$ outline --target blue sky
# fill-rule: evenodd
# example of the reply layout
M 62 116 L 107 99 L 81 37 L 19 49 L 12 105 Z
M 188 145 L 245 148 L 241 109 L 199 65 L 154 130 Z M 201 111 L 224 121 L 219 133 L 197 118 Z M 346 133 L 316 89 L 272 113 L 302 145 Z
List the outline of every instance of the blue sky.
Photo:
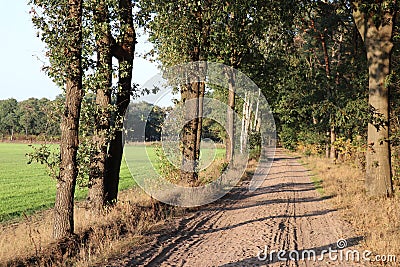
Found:
M 0 99 L 15 98 L 18 100 L 24 100 L 33 97 L 39 98 L 44 97 L 54 99 L 56 95 L 60 94 L 61 90 L 57 88 L 41 69 L 43 65 L 44 55 L 44 45 L 36 35 L 36 31 L 33 27 L 29 12 L 28 1 L 14 0 L 16 1 L 8 1 L 2 0 L 0 11 L 0 58 L 1 62 L 0 67 Z M 146 36 L 140 37 L 136 48 L 137 54 L 134 61 L 133 82 L 142 85 L 152 77 L 158 73 L 156 65 L 138 56 L 151 49 L 151 44 L 147 42 Z

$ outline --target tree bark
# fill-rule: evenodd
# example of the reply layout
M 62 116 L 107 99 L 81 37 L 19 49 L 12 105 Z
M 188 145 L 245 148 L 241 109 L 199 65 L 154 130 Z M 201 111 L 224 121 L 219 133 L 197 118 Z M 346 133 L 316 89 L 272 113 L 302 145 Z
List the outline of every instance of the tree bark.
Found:
M 334 126 L 331 126 L 330 135 L 331 138 L 330 143 L 331 144 L 330 147 L 330 158 L 332 159 L 336 159 L 336 154 L 337 154 L 335 146 L 336 138 L 336 130 Z
M 226 149 L 226 161 L 231 162 L 233 158 L 235 151 L 235 141 L 234 143 L 235 137 L 234 125 L 235 123 L 234 119 L 235 99 L 235 83 L 236 79 L 234 69 L 229 69 L 227 75 L 226 73 L 228 80 L 228 90 L 229 88 L 228 96 L 227 119 L 227 123 L 226 130 L 227 128 Z
M 258 120 L 259 114 L 259 108 L 261 93 L 261 89 L 259 89 L 257 101 L 255 114 L 254 119 L 254 123 L 252 129 L 254 132 L 258 132 L 257 128 L 259 123 L 258 121 L 259 119 Z
M 242 123 L 241 127 L 240 144 L 240 153 L 243 153 L 244 149 L 245 130 L 246 125 L 247 113 L 247 105 L 248 97 L 249 93 L 247 91 L 245 94 L 245 97 L 242 109 Z
M 200 156 L 201 142 L 202 133 L 203 117 L 204 102 L 205 90 L 205 86 L 206 86 L 205 82 L 200 82 L 199 87 L 199 92 L 198 103 L 199 107 L 198 116 L 198 124 L 197 128 L 196 145 L 196 151 L 198 154 L 196 157 L 198 160 Z
M 185 119 L 186 121 L 190 120 L 183 128 L 181 133 L 182 153 L 181 180 L 192 186 L 196 186 L 198 182 L 198 176 L 197 167 L 199 162 L 201 141 L 203 118 L 203 103 L 205 92 L 205 77 L 207 66 L 206 62 L 205 64 L 198 64 L 194 73 L 198 73 L 194 77 L 190 77 L 186 84 L 181 87 L 181 94 L 183 104 L 187 101 L 186 106 L 192 106 L 186 109 Z M 210 28 L 211 22 L 209 17 L 204 20 L 204 14 L 209 11 L 210 13 L 211 1 L 208 0 L 198 3 L 198 8 L 194 15 L 197 20 L 200 36 L 199 41 L 195 40 L 192 42 L 193 50 L 189 51 L 189 57 L 192 62 L 206 61 L 208 56 L 209 40 Z
M 78 169 L 76 159 L 79 142 L 78 136 L 79 132 L 79 120 L 82 100 L 83 96 L 82 83 L 82 61 L 81 57 L 82 53 L 82 0 L 68 0 L 69 16 L 66 22 L 68 26 L 68 30 L 67 34 L 71 41 L 66 49 L 66 54 L 68 63 L 68 67 L 66 81 L 66 92 L 65 107 L 62 116 L 60 154 L 61 159 L 60 168 L 60 176 L 57 183 L 57 189 L 54 212 L 54 219 L 53 238 L 58 239 L 73 235 L 74 229 L 74 194 Z
M 369 72 L 369 104 L 373 114 L 372 119 L 368 125 L 368 147 L 366 157 L 367 161 L 366 168 L 366 177 L 365 182 L 367 195 L 373 197 L 387 197 L 393 195 L 393 189 L 391 175 L 391 161 L 389 137 L 389 85 L 387 85 L 387 79 L 390 74 L 391 60 L 391 56 L 393 45 L 392 39 L 393 35 L 394 21 L 397 10 L 385 11 L 380 25 L 375 25 L 373 15 L 369 13 L 367 14 L 358 8 L 358 3 L 354 3 L 353 17 L 354 17 L 357 27 L 366 46 Z
M 334 124 L 331 124 L 331 132 L 330 130 L 331 138 L 331 143 L 330 158 L 334 160 L 334 162 L 337 158 L 338 154 L 335 147 L 335 143 L 337 138 L 337 133 L 338 131 Z M 343 35 L 340 35 L 338 42 L 337 59 L 337 68 L 339 68 L 341 64 L 341 50 L 343 38 Z M 340 85 L 340 74 L 338 69 L 336 72 L 335 83 L 337 89 Z M 336 57 L 336 53 L 333 49 L 332 55 L 332 59 Z
M 96 93 L 96 109 L 95 126 L 93 138 L 93 144 L 96 150 L 94 155 L 92 155 L 89 182 L 89 189 L 88 196 L 93 212 L 100 213 L 103 209 L 105 202 L 105 182 L 106 166 L 108 142 L 108 138 L 110 127 L 110 110 L 111 98 L 112 74 L 111 34 L 108 7 L 104 0 L 97 2 L 94 12 L 94 17 L 97 53 L 97 71 L 98 87 Z
M 122 122 L 128 108 L 130 101 L 130 97 L 132 93 L 132 77 L 133 63 L 136 41 L 136 34 L 133 24 L 132 1 L 128 0 L 120 0 L 119 3 L 121 22 L 121 26 L 123 29 L 120 43 L 113 42 L 112 53 L 119 61 L 119 87 L 116 99 L 117 110 L 115 118 L 116 120 L 116 129 L 113 138 L 110 142 L 109 149 L 109 156 L 106 163 L 107 169 L 105 179 L 105 195 L 107 203 L 113 203 L 117 200 L 118 194 L 118 188 L 120 176 L 120 168 L 123 156 L 123 139 Z
M 247 151 L 248 143 L 249 130 L 251 129 L 251 115 L 252 99 L 251 101 L 249 100 L 253 97 L 252 96 L 249 91 L 245 94 L 245 98 L 243 106 L 243 110 L 242 127 L 240 139 L 240 153 L 242 154 L 246 152 Z
M 248 146 L 248 142 L 249 132 L 251 129 L 251 114 L 253 103 L 252 95 L 250 93 L 250 98 L 248 99 L 246 113 L 246 121 L 245 130 L 244 147 L 244 151 L 246 151 Z M 250 100 L 251 98 L 251 102 Z
M 194 119 L 187 123 L 184 127 L 182 134 L 183 134 L 182 141 L 183 150 L 182 153 L 182 157 L 181 180 L 186 182 L 189 186 L 195 186 L 198 179 L 197 167 L 198 163 L 197 154 L 197 150 L 196 146 L 197 144 L 196 140 L 197 134 L 197 129 L 198 125 L 197 120 Z
M 181 136 L 182 148 L 182 153 L 181 180 L 186 182 L 189 186 L 196 186 L 198 178 L 197 168 L 198 162 L 199 150 L 197 137 L 199 132 L 198 128 L 199 124 L 198 115 L 199 117 L 199 106 L 200 84 L 197 75 L 188 78 L 187 84 L 183 85 L 181 93 L 182 97 L 182 102 L 186 105 L 185 112 L 185 124 L 182 130 Z
M 199 91 L 198 100 L 198 124 L 197 128 L 196 145 L 196 159 L 199 160 L 200 156 L 201 143 L 203 120 L 204 98 L 205 97 L 206 83 L 205 84 L 207 69 L 207 62 L 208 56 L 207 51 L 210 45 L 209 34 L 210 36 L 210 27 L 211 23 L 210 16 L 204 19 L 204 13 L 211 11 L 211 0 L 206 0 L 200 5 L 196 16 L 198 20 L 200 31 L 201 29 L 201 40 L 198 55 L 194 55 L 193 61 L 199 60 L 205 62 L 199 65 L 199 74 L 203 77 L 200 77 Z

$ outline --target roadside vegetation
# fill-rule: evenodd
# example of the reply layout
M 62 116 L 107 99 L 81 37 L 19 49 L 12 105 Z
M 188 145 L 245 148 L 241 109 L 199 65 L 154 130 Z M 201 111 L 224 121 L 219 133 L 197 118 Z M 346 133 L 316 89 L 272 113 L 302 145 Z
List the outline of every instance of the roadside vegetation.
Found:
M 348 160 L 344 162 L 335 162 L 320 155 L 311 153 L 308 149 L 304 155 L 304 147 L 300 147 L 303 153 L 295 153 L 301 156 L 300 160 L 306 168 L 308 168 L 315 186 L 320 194 L 328 201 L 333 208 L 337 208 L 340 212 L 343 220 L 348 221 L 358 235 L 364 237 L 361 243 L 363 249 L 369 250 L 375 255 L 396 255 L 397 261 L 400 254 L 400 241 L 398 237 L 400 236 L 400 188 L 398 185 L 394 187 L 394 196 L 388 199 L 382 198 L 371 198 L 366 196 L 364 186 L 365 182 L 363 169 L 358 162 Z M 374 264 L 385 266 L 392 266 L 388 263 L 379 262 Z

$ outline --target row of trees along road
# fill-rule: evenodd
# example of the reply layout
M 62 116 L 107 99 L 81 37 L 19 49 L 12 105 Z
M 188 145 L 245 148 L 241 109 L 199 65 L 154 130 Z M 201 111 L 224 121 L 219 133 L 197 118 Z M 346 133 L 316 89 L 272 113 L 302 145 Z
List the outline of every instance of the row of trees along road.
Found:
M 61 118 L 61 141 L 59 169 L 55 213 L 54 238 L 61 238 L 73 234 L 73 195 L 79 169 L 77 155 L 88 154 L 89 178 L 89 198 L 94 212 L 101 212 L 105 204 L 116 200 L 122 151 L 122 121 L 132 96 L 138 93 L 132 82 L 132 65 L 136 40 L 134 23 L 146 29 L 154 46 L 152 54 L 165 68 L 181 63 L 193 61 L 210 61 L 224 63 L 242 71 L 258 84 L 274 112 L 281 142 L 286 148 L 294 148 L 300 143 L 323 146 L 329 157 L 337 157 L 336 140 L 360 141 L 366 148 L 366 188 L 369 196 L 386 197 L 392 195 L 390 132 L 400 127 L 391 119 L 399 109 L 395 101 L 389 101 L 397 96 L 396 72 L 391 72 L 390 67 L 398 68 L 396 63 L 398 46 L 394 39 L 398 4 L 395 0 L 379 1 L 348 1 L 342 0 L 324 1 L 206 0 L 194 1 L 186 0 L 164 1 L 144 0 L 137 1 L 123 0 L 32 0 L 33 22 L 46 46 L 49 64 L 45 69 L 50 77 L 64 90 L 65 101 Z M 258 96 L 250 96 L 244 101 L 234 94 L 235 78 L 232 72 L 227 72 L 230 90 L 214 87 L 209 91 L 204 83 L 195 81 L 179 88 L 183 102 L 196 98 L 195 111 L 202 117 L 202 96 L 208 95 L 223 101 L 229 106 L 225 136 L 234 135 L 232 109 L 249 119 L 253 116 L 245 107 Z M 195 164 L 198 159 L 203 126 L 210 123 L 197 118 L 186 125 L 182 132 L 182 165 L 193 164 L 190 171 L 185 167 L 181 174 L 182 181 L 195 185 L 198 177 Z M 227 139 L 226 160 L 230 161 L 236 150 Z M 259 122 L 244 122 L 245 127 L 257 131 Z M 117 86 L 112 83 L 113 75 L 118 77 Z M 119 65 L 113 66 L 113 58 L 117 59 Z M 245 129 L 242 134 L 249 135 Z
M 63 0 L 59 1 L 35 0 L 32 4 L 33 23 L 38 30 L 41 38 L 46 44 L 49 64 L 45 69 L 54 82 L 64 89 L 65 101 L 61 118 L 60 162 L 55 166 L 60 169 L 57 173 L 57 192 L 55 204 L 53 237 L 57 239 L 72 235 L 74 231 L 73 211 L 74 193 L 79 169 L 77 155 L 90 153 L 85 158 L 90 160 L 82 163 L 89 166 L 89 201 L 94 212 L 101 212 L 105 204 L 114 202 L 117 198 L 120 166 L 123 150 L 121 124 L 134 90 L 132 83 L 132 68 L 136 39 L 133 21 L 133 11 L 132 2 L 128 0 L 112 1 L 101 1 Z M 84 96 L 87 92 L 95 95 L 95 101 L 85 101 Z M 112 57 L 118 60 L 117 71 L 113 72 Z M 113 87 L 112 79 L 113 74 L 119 77 L 117 86 Z M 37 152 L 37 156 L 43 155 Z

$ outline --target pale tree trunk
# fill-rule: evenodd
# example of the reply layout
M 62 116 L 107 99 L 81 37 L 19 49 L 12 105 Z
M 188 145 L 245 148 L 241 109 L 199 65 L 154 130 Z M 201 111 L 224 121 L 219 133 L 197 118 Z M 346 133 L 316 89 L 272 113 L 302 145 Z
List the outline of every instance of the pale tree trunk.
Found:
M 67 34 L 71 41 L 68 46 L 69 70 L 66 79 L 66 95 L 64 111 L 62 114 L 60 154 L 61 161 L 60 166 L 60 176 L 57 183 L 57 189 L 54 212 L 54 219 L 53 238 L 58 239 L 73 235 L 74 229 L 74 194 L 78 170 L 76 157 L 79 143 L 79 122 L 82 98 L 83 98 L 82 79 L 83 74 L 81 61 L 82 51 L 82 0 L 68 0 L 69 16 L 67 20 L 68 30 Z
M 259 113 L 259 106 L 261 94 L 261 89 L 259 89 L 257 101 L 255 114 L 254 119 L 254 123 L 252 129 L 253 131 L 258 132 L 257 130 Z
M 255 130 L 257 133 L 261 133 L 261 127 L 262 119 L 262 115 L 260 111 L 259 114 L 259 119 L 257 120 L 257 124 Z
M 331 142 L 330 154 L 330 158 L 332 159 L 336 159 L 336 152 L 337 154 L 335 146 L 336 138 L 336 130 L 334 126 L 331 126 L 330 137 L 331 137 L 330 144 Z
M 325 153 L 325 157 L 329 159 L 330 155 L 330 148 L 329 141 L 328 141 L 330 137 L 330 132 L 328 132 L 330 131 L 326 132 L 326 138 Z
M 333 117 L 331 113 L 330 116 L 330 129 L 327 135 L 330 136 L 329 144 L 326 145 L 326 157 L 329 158 L 336 158 L 336 150 L 334 146 L 334 144 L 336 140 L 336 134 L 334 124 L 332 117 Z M 326 39 L 325 33 L 320 33 L 320 38 L 324 55 L 325 68 L 326 76 L 328 80 L 331 78 L 331 68 Z M 332 97 L 332 92 L 330 88 L 327 88 L 327 93 L 328 99 Z
M 332 124 L 331 127 L 331 143 L 330 158 L 336 160 L 337 156 L 337 152 L 335 147 L 335 143 L 337 138 L 337 133 L 338 131 L 336 127 Z M 341 50 L 343 38 L 343 35 L 340 35 L 338 42 L 337 59 L 337 68 L 339 68 L 341 64 Z M 340 76 L 339 71 L 336 72 L 335 83 L 338 88 L 340 85 Z M 334 49 L 332 53 L 332 58 L 335 58 L 336 56 L 336 52 Z
M 251 113 L 252 109 L 251 109 L 253 104 L 253 100 L 252 100 L 249 102 L 250 99 L 248 99 L 246 114 L 246 121 L 245 130 L 244 147 L 244 151 L 246 151 L 248 146 L 248 142 L 249 130 L 251 130 Z
M 248 92 L 246 92 L 242 110 L 242 123 L 241 127 L 240 144 L 240 153 L 243 153 L 244 145 L 245 132 L 246 120 L 247 105 L 248 97 Z
M 88 198 L 93 212 L 100 213 L 103 209 L 105 202 L 105 189 L 104 185 L 105 181 L 108 140 L 108 136 L 110 128 L 110 111 L 111 97 L 112 75 L 111 35 L 110 25 L 108 11 L 108 7 L 104 0 L 97 2 L 94 13 L 97 53 L 97 70 L 98 86 L 96 94 L 96 109 L 95 126 L 93 138 L 93 144 L 96 150 L 95 154 L 91 158 Z
M 115 117 L 118 120 L 124 117 L 128 108 L 132 91 L 132 76 L 133 64 L 136 41 L 136 35 L 133 23 L 132 1 L 128 0 L 119 0 L 119 8 L 122 30 L 119 43 L 113 41 L 112 54 L 119 60 L 119 88 L 116 99 L 117 111 Z M 108 156 L 106 164 L 107 169 L 105 179 L 105 196 L 107 203 L 113 203 L 117 200 L 118 194 L 118 188 L 120 176 L 120 169 L 123 156 L 123 136 L 122 125 L 117 124 L 117 130 L 113 133 L 114 135 L 109 146 Z
M 394 24 L 394 19 L 396 15 L 396 11 L 384 12 L 383 24 L 375 26 L 372 14 L 366 14 L 357 8 L 356 2 L 353 14 L 357 27 L 366 46 L 369 72 L 369 104 L 374 113 L 372 121 L 368 124 L 368 147 L 366 157 L 367 161 L 366 168 L 366 177 L 365 182 L 367 195 L 374 197 L 387 197 L 393 195 L 393 189 L 391 175 L 391 165 L 389 135 L 389 87 L 387 84 L 387 79 L 390 74 L 391 60 L 391 54 L 393 46 L 392 40 Z
M 242 128 L 240 140 L 241 142 L 240 152 L 243 153 L 247 150 L 248 132 L 250 128 L 251 122 L 251 109 L 252 103 L 250 103 L 251 96 L 250 92 L 246 93 L 243 108 Z

